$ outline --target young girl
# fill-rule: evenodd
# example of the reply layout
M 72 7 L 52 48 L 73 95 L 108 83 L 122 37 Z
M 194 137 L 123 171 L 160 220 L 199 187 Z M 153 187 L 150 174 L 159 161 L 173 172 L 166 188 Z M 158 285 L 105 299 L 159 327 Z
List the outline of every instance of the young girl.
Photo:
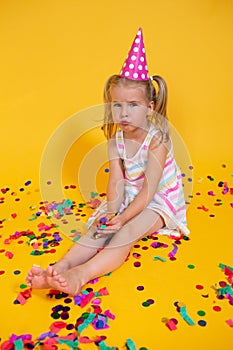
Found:
M 88 231 L 65 255 L 60 261 L 44 270 L 33 265 L 26 279 L 28 284 L 34 288 L 54 288 L 72 295 L 79 294 L 83 286 L 91 280 L 113 271 L 122 265 L 135 242 L 143 237 L 156 231 L 175 236 L 188 235 L 189 231 L 186 225 L 186 211 L 182 187 L 181 175 L 174 158 L 172 144 L 169 134 L 166 116 L 167 92 L 166 85 L 163 79 L 157 75 L 149 78 L 147 70 L 145 53 L 141 28 L 135 39 L 120 75 L 113 75 L 106 83 L 104 94 L 105 109 L 104 132 L 108 140 L 108 148 L 110 173 L 107 191 L 107 199 L 88 220 Z M 157 82 L 158 88 L 157 94 L 153 82 Z

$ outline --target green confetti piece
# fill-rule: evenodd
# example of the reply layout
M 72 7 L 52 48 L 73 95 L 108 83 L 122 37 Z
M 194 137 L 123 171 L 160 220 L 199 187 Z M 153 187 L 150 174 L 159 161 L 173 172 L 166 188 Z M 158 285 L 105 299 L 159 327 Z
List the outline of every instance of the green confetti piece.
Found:
M 78 348 L 77 347 L 79 343 L 78 340 L 73 341 L 71 340 L 59 339 L 57 340 L 59 344 L 65 344 L 67 345 L 72 349 Z
M 200 310 L 196 313 L 200 316 L 205 316 L 206 315 L 205 311 Z
M 76 235 L 78 236 L 74 237 L 72 241 L 75 242 L 77 242 L 81 237 L 81 235 Z
M 226 287 L 220 288 L 218 290 L 218 294 L 221 295 L 228 294 L 232 296 L 233 298 L 233 290 L 231 286 L 232 285 L 227 285 Z
M 24 348 L 23 342 L 21 338 L 18 339 L 14 341 L 15 350 L 23 350 Z
M 94 319 L 96 316 L 96 314 L 92 313 L 90 313 L 86 319 L 85 319 L 83 323 L 79 325 L 77 329 L 80 334 L 84 329 L 86 329 L 87 328 L 89 324 L 91 324 Z
M 108 273 L 103 276 L 109 276 L 113 273 L 111 272 Z
M 136 347 L 135 343 L 129 338 L 128 340 L 127 338 L 126 345 L 128 350 L 137 350 Z
M 20 287 L 22 289 L 24 289 L 28 287 L 26 284 L 21 284 Z
M 152 259 L 154 260 L 157 261 L 155 260 L 159 260 L 163 262 L 164 262 L 168 261 L 166 259 L 160 256 L 156 256 Z
M 146 301 L 142 303 L 142 306 L 146 307 L 150 306 L 150 303 Z
M 190 264 L 187 266 L 189 269 L 194 269 L 196 267 L 194 265 Z
M 222 269 L 226 268 L 225 267 L 229 269 L 233 272 L 233 267 L 231 267 L 227 265 L 221 263 L 217 266 L 220 267 Z
M 180 313 L 183 319 L 190 325 L 195 325 L 195 322 L 187 315 L 186 311 L 186 307 L 184 306 L 180 308 Z
M 110 347 L 106 345 L 104 341 L 101 341 L 99 344 L 99 350 L 115 350 L 118 348 L 114 347 Z

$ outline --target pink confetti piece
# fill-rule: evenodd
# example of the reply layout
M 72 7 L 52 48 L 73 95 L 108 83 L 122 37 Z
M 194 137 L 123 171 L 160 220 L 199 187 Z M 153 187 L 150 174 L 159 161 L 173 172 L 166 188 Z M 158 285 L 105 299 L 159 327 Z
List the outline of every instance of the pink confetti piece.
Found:
M 12 252 L 8 251 L 5 253 L 5 256 L 9 258 L 10 259 L 11 259 L 15 256 L 14 255 Z
M 233 320 L 232 319 L 228 319 L 227 321 L 226 319 L 226 323 L 231 327 L 233 327 Z
M 216 196 L 215 195 L 213 191 L 208 191 L 208 195 L 212 196 Z
M 92 299 L 93 299 L 95 295 L 93 291 L 92 291 L 86 295 L 82 300 L 80 304 L 81 309 L 82 308 L 86 306 L 91 300 Z
M 32 290 L 33 289 L 29 288 L 25 290 L 24 291 L 19 293 L 17 297 L 18 302 L 22 305 L 24 305 L 31 296 L 31 292 Z
M 104 315 L 113 320 L 115 319 L 115 315 L 110 312 L 110 310 L 106 310 L 104 313 Z
M 50 329 L 53 333 L 57 333 L 60 332 L 61 329 L 65 328 L 67 324 L 65 322 L 59 321 L 57 321 L 55 322 L 50 325 Z
M 78 339 L 80 343 L 84 343 L 88 344 L 86 343 L 100 342 L 100 341 L 105 339 L 105 337 L 103 336 L 96 336 L 96 338 L 92 339 L 91 339 L 86 336 L 80 336 L 79 339 Z
M 166 323 L 166 327 L 167 325 L 168 329 L 172 331 L 177 329 L 176 325 L 172 319 L 171 319 L 167 322 Z

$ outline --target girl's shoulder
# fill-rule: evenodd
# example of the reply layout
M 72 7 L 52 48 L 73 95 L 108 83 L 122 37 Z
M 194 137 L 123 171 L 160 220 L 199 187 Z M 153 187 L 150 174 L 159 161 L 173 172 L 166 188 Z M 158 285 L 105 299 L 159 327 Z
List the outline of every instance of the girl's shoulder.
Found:
M 149 147 L 149 150 L 152 151 L 158 150 L 161 149 L 166 149 L 168 154 L 172 149 L 172 143 L 170 138 L 167 140 L 163 141 L 161 135 L 158 135 L 161 133 L 155 133 L 152 137 Z

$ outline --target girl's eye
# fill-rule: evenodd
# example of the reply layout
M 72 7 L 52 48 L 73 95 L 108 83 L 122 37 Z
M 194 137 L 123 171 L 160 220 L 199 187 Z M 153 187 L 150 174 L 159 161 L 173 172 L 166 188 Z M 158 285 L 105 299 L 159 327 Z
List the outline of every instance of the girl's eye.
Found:
M 133 102 L 131 104 L 130 102 L 130 107 L 137 107 L 139 105 L 137 103 Z
M 117 107 L 120 108 L 121 106 L 121 104 L 119 103 L 113 103 L 113 107 Z

